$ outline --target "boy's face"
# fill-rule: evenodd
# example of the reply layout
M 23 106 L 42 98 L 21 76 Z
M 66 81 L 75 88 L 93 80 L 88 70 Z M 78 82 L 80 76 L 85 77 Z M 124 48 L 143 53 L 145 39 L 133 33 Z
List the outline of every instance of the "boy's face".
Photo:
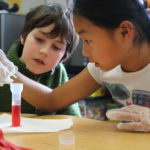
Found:
M 83 52 L 82 52 L 84 56 L 88 57 L 90 62 L 94 62 L 95 64 L 95 66 L 100 67 L 102 70 L 107 71 L 112 69 L 118 65 L 122 64 L 129 54 L 129 51 L 131 47 L 129 40 L 124 40 L 121 33 L 119 28 L 112 32 L 105 29 L 97 26 L 93 24 L 88 20 L 83 17 L 78 16 L 74 16 L 74 18 L 73 19 L 76 30 L 78 33 L 83 42 Z
M 21 55 L 20 60 L 24 63 L 25 63 L 27 69 L 33 73 L 36 74 L 41 74 L 49 71 L 56 67 L 60 62 L 65 53 L 67 44 L 66 41 L 66 40 L 60 38 L 59 36 L 53 39 L 51 39 L 45 35 L 48 33 L 52 30 L 54 26 L 52 25 L 49 26 L 38 28 L 33 29 L 27 36 L 25 42 L 21 36 L 21 43 L 24 45 L 23 50 L 22 57 Z

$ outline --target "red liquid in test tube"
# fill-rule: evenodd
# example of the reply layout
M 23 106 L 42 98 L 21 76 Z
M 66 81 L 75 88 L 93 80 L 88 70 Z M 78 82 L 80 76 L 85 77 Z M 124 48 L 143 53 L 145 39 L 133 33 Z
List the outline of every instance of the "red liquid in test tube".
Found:
M 15 127 L 20 126 L 21 122 L 21 93 L 23 89 L 23 84 L 21 83 L 11 83 L 10 88 L 12 95 L 12 126 Z
M 20 122 L 21 120 L 20 121 L 21 115 L 20 117 L 21 111 L 21 106 L 19 105 L 12 105 L 12 126 L 16 127 L 14 126 L 20 126 Z

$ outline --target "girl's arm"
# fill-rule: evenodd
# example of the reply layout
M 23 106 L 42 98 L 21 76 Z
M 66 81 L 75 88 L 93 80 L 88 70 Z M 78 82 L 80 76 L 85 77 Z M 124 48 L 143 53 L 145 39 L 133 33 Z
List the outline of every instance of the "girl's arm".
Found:
M 17 75 L 17 79 L 15 79 L 15 82 L 22 82 L 24 85 L 24 89 L 22 95 L 23 98 L 31 104 L 42 110 L 47 111 L 55 111 L 59 109 L 61 109 L 86 97 L 92 93 L 99 88 L 100 85 L 93 79 L 89 73 L 87 68 L 86 67 L 83 71 L 61 86 L 53 90 L 32 80 L 26 77 L 20 73 L 18 71 Z

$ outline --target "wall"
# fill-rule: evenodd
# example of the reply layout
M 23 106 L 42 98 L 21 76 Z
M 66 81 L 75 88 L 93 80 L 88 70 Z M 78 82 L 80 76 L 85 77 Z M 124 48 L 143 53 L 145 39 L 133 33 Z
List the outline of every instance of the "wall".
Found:
M 63 5 L 66 6 L 66 0 L 46 0 L 46 3 L 56 3 L 54 2 L 59 3 Z
M 26 14 L 27 12 L 31 10 L 35 7 L 42 4 L 45 4 L 47 2 L 44 0 L 22 0 L 21 7 L 21 12 L 22 14 Z
M 9 3 L 9 4 L 11 8 L 12 4 L 17 3 L 20 7 L 20 9 L 18 13 L 22 14 L 26 14 L 27 12 L 31 10 L 35 7 L 42 4 L 57 3 L 59 3 L 65 6 L 66 6 L 66 0 L 3 0 L 8 3 Z

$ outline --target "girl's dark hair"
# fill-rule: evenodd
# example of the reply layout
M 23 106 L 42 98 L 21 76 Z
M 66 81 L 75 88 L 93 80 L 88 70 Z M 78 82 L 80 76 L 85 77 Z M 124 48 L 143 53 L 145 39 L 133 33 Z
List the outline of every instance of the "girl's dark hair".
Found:
M 135 27 L 135 28 L 137 31 L 137 35 L 135 36 L 134 43 L 139 44 L 140 44 L 144 41 L 148 41 L 150 44 L 150 21 L 149 21 L 145 10 L 143 5 L 138 1 L 140 0 L 73 0 L 73 12 L 75 15 L 79 15 L 84 17 L 86 18 L 94 24 L 98 26 L 106 28 L 112 30 L 119 27 L 122 21 L 128 21 L 132 22 Z
M 51 37 L 49 38 L 54 38 L 58 36 L 61 36 L 61 38 L 65 38 L 67 41 L 66 53 L 65 54 L 63 58 L 62 58 L 63 60 L 68 58 L 68 57 L 77 46 L 78 42 L 78 37 L 74 29 L 74 27 L 71 20 L 71 14 L 69 10 L 65 8 L 58 4 L 53 4 L 49 5 L 42 5 L 38 6 L 31 11 L 26 15 L 25 22 L 21 35 L 22 35 L 24 40 L 26 40 L 27 35 L 34 29 L 36 28 L 45 27 L 49 25 L 54 24 L 54 28 L 49 32 L 47 36 Z

